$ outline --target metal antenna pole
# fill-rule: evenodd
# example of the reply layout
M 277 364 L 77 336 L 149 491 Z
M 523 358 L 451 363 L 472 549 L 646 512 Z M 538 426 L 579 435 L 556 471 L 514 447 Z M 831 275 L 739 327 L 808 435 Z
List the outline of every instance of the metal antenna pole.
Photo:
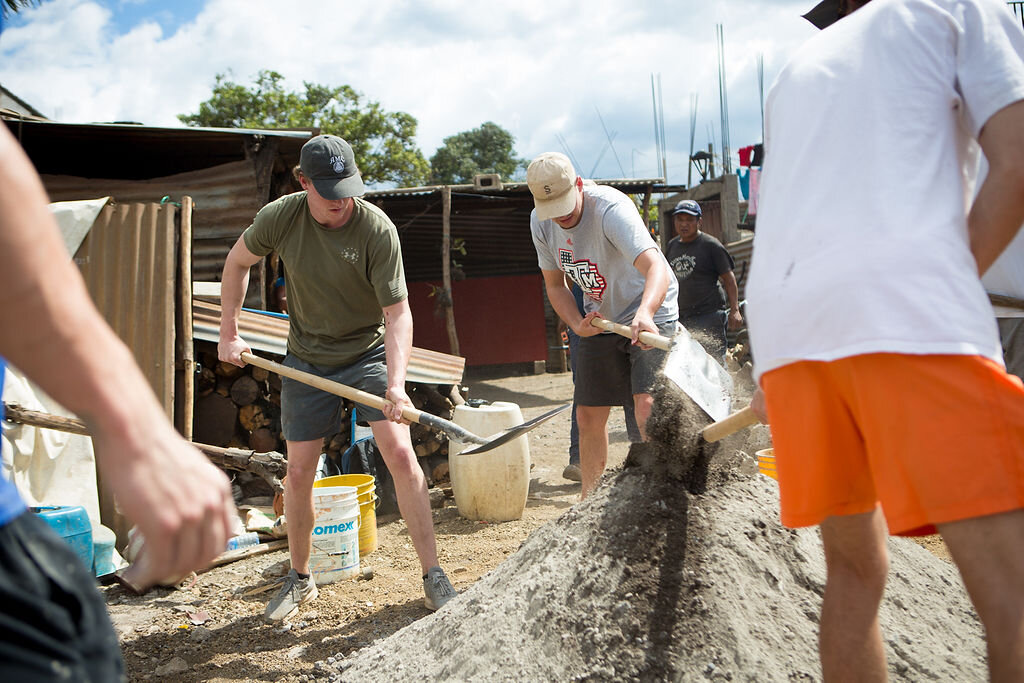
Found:
M 718 50 L 718 60 L 721 120 L 723 170 L 723 174 L 731 174 L 730 144 L 729 135 L 727 93 L 725 70 L 724 43 L 724 30 L 722 24 L 716 24 L 716 31 Z
M 662 167 L 662 177 L 665 182 L 668 182 L 667 165 L 667 148 L 664 121 L 663 97 L 661 87 L 661 77 L 659 72 L 658 77 L 658 97 L 660 128 Z
M 556 132 L 555 136 L 566 154 L 569 158 L 577 172 L 579 172 L 581 168 L 564 137 L 560 134 Z
M 765 99 L 764 86 L 764 54 L 760 52 L 757 56 L 757 68 L 759 95 L 761 114 L 761 142 L 764 143 L 764 129 L 765 125 L 764 114 Z
M 595 108 L 608 142 L 608 144 L 612 151 L 618 166 L 620 169 L 621 177 L 623 178 L 627 177 L 612 143 L 615 133 L 609 134 L 608 130 L 598 107 L 595 104 Z M 596 169 L 596 162 L 595 167 Z
M 692 159 L 694 154 L 695 130 L 697 117 L 697 111 L 698 93 L 691 93 L 690 112 L 690 136 L 689 155 L 687 179 L 687 188 L 691 187 L 692 169 L 693 163 Z
M 652 107 L 654 126 L 656 158 L 656 168 L 662 167 L 661 160 L 661 151 L 660 132 L 658 118 L 657 96 L 655 86 L 655 78 L 652 72 L 651 77 L 652 103 Z

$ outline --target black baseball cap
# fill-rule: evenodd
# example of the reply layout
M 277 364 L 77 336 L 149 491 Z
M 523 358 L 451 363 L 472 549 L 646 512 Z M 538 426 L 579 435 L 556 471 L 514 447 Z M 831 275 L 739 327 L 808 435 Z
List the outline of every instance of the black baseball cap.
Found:
M 300 154 L 300 168 L 304 176 L 310 180 L 319 194 L 326 199 L 333 200 L 360 196 L 365 193 L 365 188 L 358 169 L 351 146 L 342 138 L 332 135 L 318 135 L 303 145 Z

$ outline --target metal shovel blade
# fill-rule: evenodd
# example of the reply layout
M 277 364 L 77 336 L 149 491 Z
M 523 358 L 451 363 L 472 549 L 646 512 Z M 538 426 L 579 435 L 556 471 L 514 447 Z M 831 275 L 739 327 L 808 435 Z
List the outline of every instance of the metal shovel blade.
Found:
M 725 368 L 706 352 L 702 345 L 683 328 L 672 340 L 672 345 L 662 373 L 674 383 L 716 422 L 724 419 L 730 414 L 731 406 L 732 380 Z
M 680 332 L 672 338 L 644 331 L 639 334 L 639 341 L 669 352 L 662 373 L 675 384 L 715 421 L 723 420 L 729 413 L 731 406 L 732 380 L 727 371 L 705 351 L 702 345 L 698 342 L 680 325 Z M 628 338 L 632 338 L 632 329 L 628 326 L 605 319 L 594 318 L 590 324 Z
M 496 448 L 521 436 L 553 417 L 570 408 L 572 404 L 567 404 L 556 408 L 526 422 L 509 428 L 487 439 L 486 443 L 475 445 L 463 450 L 458 454 L 465 455 L 480 454 Z

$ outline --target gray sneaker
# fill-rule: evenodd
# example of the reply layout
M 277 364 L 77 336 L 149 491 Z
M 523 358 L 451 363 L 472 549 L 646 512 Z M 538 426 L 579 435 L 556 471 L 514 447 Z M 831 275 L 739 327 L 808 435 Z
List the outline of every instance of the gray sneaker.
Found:
M 434 567 L 428 570 L 427 576 L 424 580 L 424 591 L 426 596 L 424 603 L 427 608 L 431 610 L 436 611 L 457 595 L 457 594 L 442 568 L 438 567 Z
M 265 622 L 270 623 L 282 622 L 297 613 L 300 605 L 313 600 L 318 596 L 318 591 L 312 575 L 305 579 L 301 579 L 295 570 L 291 569 L 285 578 L 284 583 L 278 594 L 268 603 L 265 613 Z
M 581 482 L 582 478 L 580 469 L 578 465 L 570 463 L 563 470 L 562 477 L 567 480 L 577 482 Z

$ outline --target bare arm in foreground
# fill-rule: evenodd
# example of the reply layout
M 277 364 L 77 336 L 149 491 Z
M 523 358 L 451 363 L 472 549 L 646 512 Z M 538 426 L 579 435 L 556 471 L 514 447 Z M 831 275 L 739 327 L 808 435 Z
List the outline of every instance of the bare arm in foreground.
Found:
M 224 549 L 234 508 L 227 477 L 174 430 L 129 351 L 97 312 L 61 240 L 42 185 L 26 155 L 5 127 L 0 126 L 0 276 L 6 296 L 0 311 L 0 354 L 89 426 L 103 479 L 113 492 L 122 510 L 148 541 L 126 577 L 136 586 L 147 587 L 167 576 L 179 576 L 203 567 Z

